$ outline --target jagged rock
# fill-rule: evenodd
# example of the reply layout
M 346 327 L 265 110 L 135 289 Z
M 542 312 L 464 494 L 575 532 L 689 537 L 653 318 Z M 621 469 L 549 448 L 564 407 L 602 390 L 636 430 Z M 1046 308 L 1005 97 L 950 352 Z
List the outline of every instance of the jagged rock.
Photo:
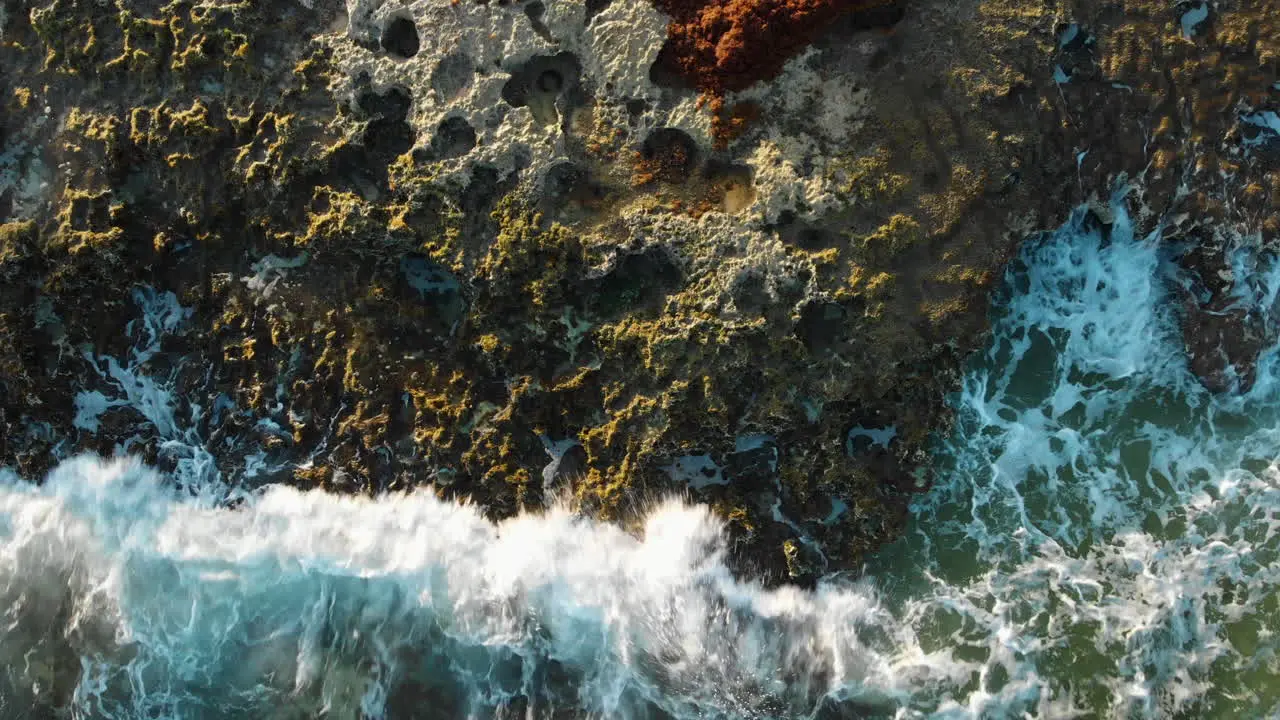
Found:
M 986 332 L 987 294 L 1022 237 L 1110 190 L 1121 174 L 1135 182 L 1135 213 L 1148 230 L 1165 221 L 1169 239 L 1209 248 L 1273 245 L 1280 230 L 1280 182 L 1272 140 L 1280 10 L 1262 0 L 1219 1 L 1203 19 L 1156 0 L 1027 4 L 1010 0 L 769 3 L 770 24 L 754 23 L 751 0 L 478 3 L 285 0 L 223 3 L 39 0 L 26 12 L 7 2 L 0 30 L 0 334 L 0 462 L 36 474 L 63 451 L 114 448 L 139 422 L 122 411 L 92 431 L 74 425 L 78 393 L 113 390 L 93 359 L 134 357 L 153 329 L 155 346 L 142 368 L 182 397 L 175 421 L 194 425 L 230 479 L 366 492 L 428 483 L 506 517 L 567 488 L 582 510 L 621 520 L 657 493 L 690 492 L 728 518 L 738 552 L 776 581 L 854 565 L 861 553 L 897 535 L 932 433 L 944 429 L 961 361 Z M 1230 365 L 1243 377 L 1265 329 L 1196 295 L 1184 327 L 1211 383 Z M 140 321 L 137 285 L 171 293 L 187 314 L 162 332 Z M 895 431 L 892 444 L 850 454 L 850 429 L 868 418 Z M 686 457 L 706 457 L 719 474 L 695 487 L 667 470 Z M 734 12 L 725 53 L 707 54 L 716 12 Z M 1230 261 L 1219 251 L 1186 270 L 1214 276 Z M 550 466 L 542 437 L 575 441 Z M 775 437 L 767 447 L 739 448 L 740 437 Z

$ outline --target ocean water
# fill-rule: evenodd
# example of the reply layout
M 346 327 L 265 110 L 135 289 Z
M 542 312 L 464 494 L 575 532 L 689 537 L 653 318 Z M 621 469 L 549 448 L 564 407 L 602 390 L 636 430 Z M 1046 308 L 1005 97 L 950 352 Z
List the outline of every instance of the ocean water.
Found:
M 1257 382 L 1247 394 L 1212 396 L 1190 376 L 1168 294 L 1176 279 L 1156 237 L 1136 237 L 1119 201 L 1109 228 L 1080 212 L 1059 230 L 1028 241 L 996 304 L 990 346 L 972 359 L 956 402 L 957 426 L 935 449 L 936 485 L 916 501 L 908 534 L 872 558 L 858 579 L 830 576 L 814 591 L 767 589 L 726 569 L 721 525 L 705 508 L 673 501 L 655 505 L 639 538 L 559 509 L 492 524 L 474 509 L 421 492 L 368 499 L 276 488 L 237 496 L 199 444 L 189 419 L 230 409 L 182 406 L 140 368 L 156 336 L 184 320 L 172 297 L 139 291 L 143 317 L 133 358 L 95 360 L 113 391 L 82 394 L 76 421 L 88 430 L 103 409 L 122 402 L 144 409 L 177 469 L 163 476 L 130 460 L 67 459 L 40 485 L 0 470 L 0 718 L 658 718 L 1266 718 L 1280 713 L 1280 674 L 1273 631 L 1280 619 L 1280 465 L 1280 374 L 1274 349 L 1262 357 Z M 1265 259 L 1239 255 L 1240 303 L 1269 314 L 1280 276 Z

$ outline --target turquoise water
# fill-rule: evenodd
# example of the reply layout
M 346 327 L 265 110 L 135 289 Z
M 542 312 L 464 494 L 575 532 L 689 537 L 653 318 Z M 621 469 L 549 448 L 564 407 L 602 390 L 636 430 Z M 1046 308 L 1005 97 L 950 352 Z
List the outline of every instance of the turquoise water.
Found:
M 167 478 L 124 460 L 69 459 L 40 487 L 8 474 L 0 490 L 0 717 L 48 716 L 55 706 L 76 718 L 745 718 L 1268 717 L 1280 710 L 1276 649 L 1280 418 L 1275 352 L 1264 356 L 1255 386 L 1244 396 L 1211 396 L 1190 376 L 1166 290 L 1170 269 L 1155 238 L 1135 238 L 1120 205 L 1107 230 L 1079 214 L 1058 231 L 1029 241 L 997 304 L 991 345 L 972 361 L 956 399 L 957 428 L 935 448 L 936 485 L 916 502 L 910 532 L 871 560 L 861 581 L 830 578 L 815 591 L 767 590 L 726 570 L 721 524 L 704 508 L 672 502 L 654 508 L 640 539 L 559 510 L 493 525 L 471 509 L 422 493 L 363 499 L 272 488 L 227 510 L 226 489 L 195 436 L 176 420 L 163 382 L 139 371 L 156 337 L 184 320 L 172 297 L 139 293 L 143 316 L 133 358 L 98 363 L 120 395 L 81 395 L 78 418 L 91 425 L 95 409 L 117 402 L 138 406 L 167 439 L 178 469 Z M 1254 281 L 1238 301 L 1267 313 L 1275 301 L 1276 273 L 1242 255 L 1238 267 Z
M 1030 242 L 1007 279 L 1007 296 L 995 312 L 993 341 L 966 373 L 957 429 L 938 449 L 939 486 L 916 504 L 910 535 L 872 564 L 896 612 L 927 651 L 940 652 L 955 681 L 915 693 L 918 709 L 965 717 L 1271 717 L 1280 702 L 1273 627 L 1277 627 L 1277 465 L 1280 437 L 1275 350 L 1263 357 L 1259 383 L 1246 395 L 1212 396 L 1190 375 L 1167 293 L 1168 269 L 1156 238 L 1135 238 L 1123 211 L 1107 233 L 1082 213 L 1053 235 Z M 1277 285 L 1274 267 L 1251 267 L 1243 254 L 1237 268 L 1250 273 L 1252 287 L 1238 298 L 1241 304 L 1270 313 Z

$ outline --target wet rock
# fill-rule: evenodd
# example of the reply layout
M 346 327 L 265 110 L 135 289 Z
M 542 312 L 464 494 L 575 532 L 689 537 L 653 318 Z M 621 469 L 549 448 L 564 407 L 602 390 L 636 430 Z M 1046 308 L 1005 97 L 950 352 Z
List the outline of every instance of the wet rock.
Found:
M 1243 260 L 1254 256 L 1248 248 L 1242 248 L 1230 253 L 1214 250 L 1207 236 L 1178 260 L 1185 275 L 1177 290 L 1180 301 L 1180 322 L 1190 368 L 1206 387 L 1215 392 L 1248 392 L 1256 381 L 1257 363 L 1263 351 L 1275 342 L 1280 326 L 1275 320 L 1277 307 L 1264 305 L 1270 291 L 1261 285 L 1266 269 L 1274 260 L 1268 256 L 1250 263 Z
M 1184 303 L 1182 309 L 1182 329 L 1191 369 L 1207 388 L 1215 392 L 1247 392 L 1256 381 L 1256 363 L 1261 353 L 1268 345 L 1262 319 L 1255 314 L 1218 302 L 1202 305 L 1190 301 Z
M 771 487 L 776 481 L 780 455 L 776 442 L 770 436 L 740 436 L 735 442 L 735 451 L 725 454 L 723 472 L 728 481 L 744 491 L 754 488 Z
M 789 539 L 783 543 L 783 553 L 785 558 L 788 578 L 791 582 L 805 586 L 812 586 L 826 570 L 826 563 L 815 547 L 800 540 Z
M 84 356 L 131 358 L 142 322 L 132 288 L 156 284 L 189 311 L 187 331 L 165 340 L 146 365 L 192 408 L 222 408 L 197 430 L 224 473 L 352 493 L 432 483 L 503 518 L 565 489 L 578 509 L 620 519 L 669 482 L 673 459 L 705 456 L 715 468 L 699 494 L 729 521 L 736 551 L 773 582 L 856 565 L 859 555 L 897 536 L 932 434 L 945 429 L 960 366 L 985 333 L 989 290 L 1021 240 L 1092 197 L 1107 197 L 1120 175 L 1137 181 L 1129 198 L 1143 230 L 1165 223 L 1169 240 L 1220 251 L 1253 236 L 1264 250 L 1280 237 L 1272 120 L 1280 11 L 1268 3 L 1206 4 L 1083 0 L 1063 9 L 1011 1 L 894 3 L 658 1 L 386 4 L 372 1 L 209 5 L 39 0 L 0 30 L 0 210 L 23 228 L 19 243 L 0 238 L 0 465 L 46 468 L 58 443 L 74 436 L 75 396 L 99 377 Z M 1235 310 L 1213 277 L 1232 263 L 1219 252 L 1185 307 L 1191 363 L 1215 388 L 1248 376 L 1249 359 L 1270 332 L 1265 309 Z M 104 449 L 125 441 L 132 421 L 105 425 L 85 443 Z M 548 487 L 542 433 L 579 443 L 556 460 Z M 771 446 L 738 447 L 747 430 L 776 439 Z
M 837 303 L 825 302 L 810 302 L 802 309 L 796 328 L 796 335 L 811 352 L 820 352 L 829 350 L 839 343 L 844 335 L 844 326 L 847 316 L 845 309 Z
M 1258 110 L 1243 114 L 1240 119 L 1239 133 L 1242 145 L 1247 155 L 1268 169 L 1280 169 L 1280 113 L 1272 110 Z
M 544 444 L 551 459 L 541 470 L 543 498 L 548 501 L 561 496 L 572 489 L 572 483 L 586 472 L 588 466 L 586 453 L 581 444 L 573 439 L 556 443 L 546 442 Z

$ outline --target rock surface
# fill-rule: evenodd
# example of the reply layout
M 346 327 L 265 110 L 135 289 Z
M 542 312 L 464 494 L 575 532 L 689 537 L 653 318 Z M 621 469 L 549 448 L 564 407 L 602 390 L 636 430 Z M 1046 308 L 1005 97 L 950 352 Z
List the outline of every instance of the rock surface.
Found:
M 985 330 L 989 293 L 1021 239 L 1128 180 L 1134 207 L 1180 259 L 1183 317 L 1194 370 L 1223 391 L 1246 385 L 1267 328 L 1230 310 L 1232 293 L 1267 291 L 1245 283 L 1243 268 L 1275 245 L 1280 228 L 1280 9 L 1267 0 L 1204 3 L 989 0 L 773 4 L 740 0 L 529 0 L 525 2 L 269 0 L 259 2 L 4 0 L 0 17 L 0 461 L 32 477 L 72 451 L 139 452 L 164 466 L 189 461 L 171 451 L 175 434 L 197 438 L 227 480 L 370 492 L 432 482 L 441 494 L 470 497 L 497 518 L 565 496 L 585 511 L 629 524 L 652 498 L 680 491 L 728 517 L 742 564 L 774 582 L 855 566 L 861 554 L 898 534 L 910 494 L 927 482 L 929 437 L 947 427 L 946 396 Z M 149 405 L 140 376 L 171 389 L 176 404 Z

